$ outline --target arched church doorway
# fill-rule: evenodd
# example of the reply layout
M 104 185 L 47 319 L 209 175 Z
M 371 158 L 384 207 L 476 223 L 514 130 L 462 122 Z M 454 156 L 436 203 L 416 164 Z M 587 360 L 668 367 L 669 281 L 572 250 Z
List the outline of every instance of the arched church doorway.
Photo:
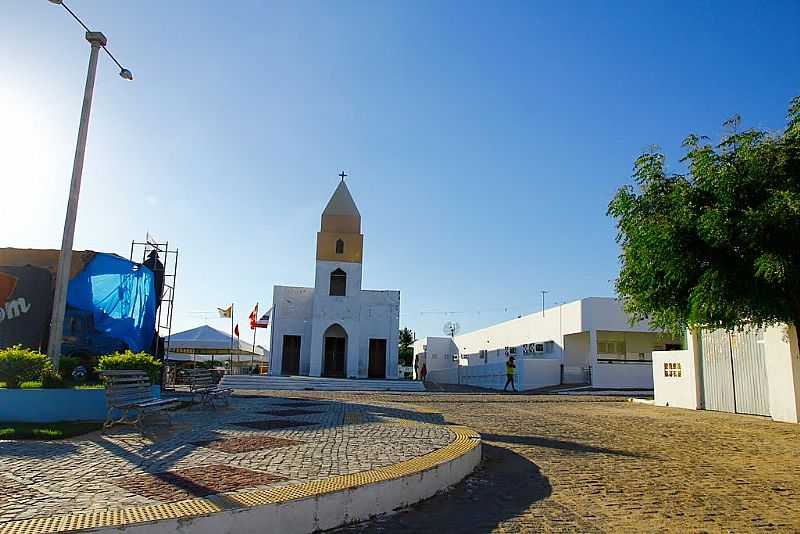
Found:
M 337 324 L 333 324 L 324 332 L 324 355 L 323 376 L 343 378 L 346 377 L 346 357 L 347 333 L 341 325 Z

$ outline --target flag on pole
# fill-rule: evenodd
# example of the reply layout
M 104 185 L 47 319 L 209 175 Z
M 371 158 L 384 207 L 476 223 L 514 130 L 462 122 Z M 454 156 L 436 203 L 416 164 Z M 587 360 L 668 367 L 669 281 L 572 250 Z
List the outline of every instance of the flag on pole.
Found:
M 231 305 L 226 308 L 216 308 L 218 309 L 219 317 L 222 318 L 232 318 L 232 312 L 233 306 Z
M 269 325 L 270 317 L 274 308 L 272 307 L 264 313 L 260 319 L 251 325 L 254 328 L 267 328 Z
M 237 323 L 234 330 L 234 332 L 237 338 L 239 338 L 240 334 L 239 333 L 239 327 Z
M 249 320 L 250 328 L 255 330 L 256 326 L 258 313 L 258 304 L 257 302 L 254 308 L 251 312 L 249 316 Z

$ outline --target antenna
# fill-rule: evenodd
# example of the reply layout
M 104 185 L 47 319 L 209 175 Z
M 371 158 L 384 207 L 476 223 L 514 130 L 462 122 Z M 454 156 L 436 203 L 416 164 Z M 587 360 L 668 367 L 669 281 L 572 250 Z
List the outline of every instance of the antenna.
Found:
M 443 326 L 443 333 L 452 337 L 459 333 L 461 328 L 459 323 L 454 321 L 447 321 Z

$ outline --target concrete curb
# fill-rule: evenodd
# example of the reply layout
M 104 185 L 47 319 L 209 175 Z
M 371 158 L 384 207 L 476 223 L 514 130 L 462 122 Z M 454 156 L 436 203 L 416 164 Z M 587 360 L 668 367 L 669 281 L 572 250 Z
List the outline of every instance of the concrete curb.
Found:
M 457 483 L 474 470 L 481 460 L 481 443 L 479 435 L 468 427 L 448 426 L 456 438 L 445 447 L 419 457 L 396 464 L 366 471 L 261 491 L 237 492 L 164 504 L 69 514 L 0 524 L 0 534 L 29 534 L 51 532 L 89 532 L 143 534 L 173 532 L 246 534 L 251 533 L 276 532 L 283 534 L 307 533 L 365 520 L 376 515 L 390 512 L 428 498 Z

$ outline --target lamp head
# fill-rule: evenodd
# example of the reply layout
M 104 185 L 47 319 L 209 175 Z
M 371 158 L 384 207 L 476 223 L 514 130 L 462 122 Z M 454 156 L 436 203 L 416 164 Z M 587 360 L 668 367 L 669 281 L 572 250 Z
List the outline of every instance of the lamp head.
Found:
M 63 2 L 63 0 L 49 0 L 52 4 L 61 5 Z
M 127 80 L 133 80 L 133 77 L 131 71 L 125 68 L 122 68 L 119 74 L 121 77 Z

